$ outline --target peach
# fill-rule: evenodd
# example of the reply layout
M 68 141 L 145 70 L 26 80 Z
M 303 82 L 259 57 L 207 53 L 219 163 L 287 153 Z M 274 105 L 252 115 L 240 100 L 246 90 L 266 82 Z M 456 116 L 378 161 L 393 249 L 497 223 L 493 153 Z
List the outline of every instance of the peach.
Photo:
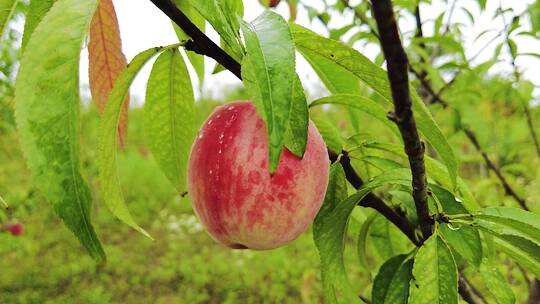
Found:
M 193 145 L 189 161 L 188 176 L 188 188 L 194 210 L 210 235 L 219 242 L 231 248 L 264 250 L 279 247 L 295 239 L 307 229 L 319 210 L 323 201 L 328 183 L 329 167 L 329 159 L 324 141 L 313 123 L 309 123 L 308 141 L 304 157 L 300 158 L 283 148 L 277 170 L 271 175 L 268 169 L 268 151 L 266 126 L 252 103 L 244 101 L 232 103 L 218 108 L 211 114 L 201 129 Z

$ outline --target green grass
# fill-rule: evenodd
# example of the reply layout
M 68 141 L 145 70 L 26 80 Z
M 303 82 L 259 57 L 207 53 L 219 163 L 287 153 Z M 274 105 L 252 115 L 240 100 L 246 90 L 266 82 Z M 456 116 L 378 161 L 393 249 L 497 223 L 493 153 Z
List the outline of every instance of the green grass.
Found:
M 189 200 L 178 195 L 158 168 L 144 143 L 141 110 L 133 110 L 130 114 L 129 147 L 119 155 L 120 172 L 126 200 L 138 223 L 150 232 L 155 241 L 146 238 L 115 219 L 107 210 L 100 197 L 95 156 L 98 125 L 97 115 L 92 111 L 84 114 L 82 130 L 83 166 L 92 189 L 94 199 L 93 218 L 108 257 L 107 265 L 96 265 L 75 238 L 62 224 L 38 190 L 34 187 L 25 164 L 13 129 L 0 132 L 0 192 L 12 208 L 9 215 L 0 211 L 0 222 L 10 219 L 23 222 L 25 231 L 22 237 L 14 237 L 6 233 L 0 233 L 0 303 L 320 303 L 322 299 L 318 255 L 309 231 L 288 246 L 270 251 L 234 251 L 217 244 L 205 232 L 192 211 Z M 208 104 L 199 117 L 202 121 L 213 104 Z M 351 254 L 351 264 L 355 263 L 355 257 Z

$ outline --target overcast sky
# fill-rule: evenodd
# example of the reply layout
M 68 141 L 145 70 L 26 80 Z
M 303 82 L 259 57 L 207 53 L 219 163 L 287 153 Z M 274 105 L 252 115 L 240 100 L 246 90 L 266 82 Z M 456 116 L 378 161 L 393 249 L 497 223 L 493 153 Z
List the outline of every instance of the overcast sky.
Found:
M 155 46 L 172 44 L 177 41 L 169 19 L 148 0 L 114 0 L 121 28 L 124 52 L 129 60 L 142 51 Z M 499 5 L 499 1 L 489 0 L 487 11 L 477 20 L 473 30 L 464 33 L 466 40 L 464 47 L 469 58 L 473 54 L 496 34 L 486 35 L 481 39 L 473 43 L 474 36 L 486 29 L 493 28 L 502 29 L 502 22 L 499 17 L 495 22 L 491 20 Z M 203 94 L 211 96 L 217 96 L 232 86 L 242 84 L 228 71 L 213 75 L 209 75 L 214 64 L 213 60 L 206 58 L 207 74 L 204 85 Z M 297 68 L 307 90 L 313 95 L 319 95 L 321 85 L 309 66 L 298 55 Z M 525 71 L 525 77 L 539 86 L 540 76 L 532 67 L 539 67 L 540 60 L 526 56 L 518 58 L 517 64 Z M 131 91 L 135 103 L 139 105 L 143 102 L 146 83 L 151 66 L 149 63 L 136 79 Z M 442 11 L 448 11 L 448 5 L 438 0 L 433 0 L 433 5 L 424 6 L 422 19 L 428 22 L 435 19 Z M 250 21 L 256 18 L 264 9 L 256 0 L 245 0 L 245 20 Z M 299 8 L 297 22 L 308 27 L 317 32 L 324 34 L 325 29 L 320 22 L 316 21 L 310 24 L 305 9 Z M 540 44 L 529 38 L 523 37 L 516 40 L 520 52 L 532 52 L 539 53 Z M 87 53 L 84 49 L 81 59 L 81 77 L 83 88 L 83 95 L 88 95 L 87 87 L 88 81 L 87 71 L 88 67 Z M 503 0 L 502 4 L 504 8 L 512 6 L 518 12 L 522 12 L 533 0 L 523 1 Z M 332 26 L 336 27 L 340 25 L 349 24 L 353 17 L 352 13 L 348 12 L 343 18 L 333 18 Z M 362 53 L 372 58 L 380 51 L 378 47 L 374 45 L 368 48 L 358 48 Z M 464 12 L 456 9 L 452 17 L 453 22 L 461 21 L 470 24 Z M 460 5 L 464 4 L 478 17 L 480 13 L 475 1 L 459 1 Z M 414 19 L 400 21 L 401 30 L 405 31 L 414 29 Z M 492 44 L 493 48 L 489 48 L 482 55 L 477 58 L 478 62 L 488 59 L 492 54 L 496 44 Z M 509 63 L 502 63 L 495 66 L 495 71 L 510 71 Z M 283 15 L 288 16 L 286 0 L 276 10 Z M 322 1 L 310 0 L 310 5 L 323 9 Z M 218 41 L 216 33 L 210 30 L 209 35 L 214 41 Z M 428 36 L 433 24 L 427 24 L 424 29 Z M 350 1 L 354 4 L 361 1 Z

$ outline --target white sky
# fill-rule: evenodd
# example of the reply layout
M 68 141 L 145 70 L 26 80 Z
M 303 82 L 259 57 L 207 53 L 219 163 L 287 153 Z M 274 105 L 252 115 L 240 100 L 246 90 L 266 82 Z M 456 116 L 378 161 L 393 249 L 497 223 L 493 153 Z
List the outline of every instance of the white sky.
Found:
M 169 19 L 148 0 L 114 0 L 121 28 L 124 52 L 129 61 L 137 54 L 142 51 L 155 46 L 172 44 L 177 41 Z M 502 19 L 491 20 L 499 5 L 499 1 L 489 0 L 487 11 L 483 13 L 481 18 L 477 18 L 474 29 L 464 34 L 466 40 L 464 47 L 469 58 L 496 34 L 488 34 L 478 41 L 471 43 L 475 36 L 486 29 L 491 28 L 502 29 Z M 209 74 L 214 65 L 213 60 L 206 58 L 206 72 L 203 94 L 209 96 L 219 97 L 222 91 L 241 84 L 236 77 L 227 71 L 214 75 Z M 304 84 L 310 95 L 315 96 L 322 94 L 320 83 L 312 70 L 302 58 L 298 56 L 297 69 Z M 143 103 L 147 78 L 151 68 L 151 64 L 147 64 L 135 81 L 131 89 L 134 104 L 139 105 Z M 530 80 L 540 86 L 540 75 L 536 74 L 533 68 L 540 64 L 540 60 L 526 56 L 518 58 L 517 64 L 524 72 L 525 78 Z M 422 19 L 427 22 L 432 21 L 443 11 L 448 11 L 448 6 L 439 0 L 433 0 L 433 4 L 423 6 Z M 531 52 L 540 53 L 540 44 L 531 38 L 521 37 L 516 42 L 520 53 L 525 52 Z M 246 0 L 244 20 L 252 21 L 265 9 L 255 0 Z M 306 10 L 301 8 L 298 13 L 297 22 L 317 32 L 324 34 L 326 29 L 317 21 L 310 25 Z M 88 63 L 86 50 L 84 50 L 81 59 L 81 79 L 83 88 L 83 95 L 88 96 Z M 505 8 L 513 6 L 516 12 L 521 13 L 533 0 L 522 1 L 502 0 L 502 4 Z M 350 23 L 353 17 L 352 13 L 348 12 L 342 19 L 333 18 L 331 26 L 336 27 Z M 469 24 L 468 19 L 463 11 L 456 9 L 452 17 L 453 22 L 462 22 Z M 459 1 L 460 6 L 465 4 L 475 16 L 479 16 L 480 11 L 474 1 Z M 365 55 L 373 59 L 380 50 L 374 45 L 367 48 L 358 49 Z M 402 32 L 414 29 L 414 19 L 400 20 L 400 25 Z M 481 55 L 477 59 L 477 63 L 486 60 L 492 56 L 496 42 Z M 510 72 L 511 66 L 507 62 L 496 65 L 494 72 Z M 288 16 L 286 0 L 276 10 L 283 15 Z M 318 0 L 308 1 L 314 7 L 323 8 L 322 1 Z M 431 34 L 432 23 L 424 26 L 425 35 Z M 214 41 L 218 41 L 216 33 L 211 29 L 208 34 Z M 354 4 L 361 2 L 357 0 L 350 3 Z

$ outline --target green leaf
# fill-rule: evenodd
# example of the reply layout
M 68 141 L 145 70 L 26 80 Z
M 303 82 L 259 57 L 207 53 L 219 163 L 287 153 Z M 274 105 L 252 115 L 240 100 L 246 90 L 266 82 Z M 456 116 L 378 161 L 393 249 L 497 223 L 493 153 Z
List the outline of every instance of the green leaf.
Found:
M 33 37 L 29 42 L 29 46 L 32 51 L 24 53 L 16 83 L 16 115 L 22 147 L 29 166 L 37 184 L 46 197 L 52 204 L 56 213 L 76 236 L 94 259 L 101 261 L 105 261 L 105 253 L 91 223 L 91 194 L 87 184 L 82 175 L 79 152 L 79 63 L 81 47 L 90 23 L 90 19 L 97 5 L 97 1 L 83 0 L 58 0 L 57 4 L 53 7 L 37 28 Z
M 312 121 L 314 122 L 324 141 L 330 150 L 338 154 L 342 153 L 343 147 L 343 142 L 339 133 L 335 126 L 327 120 L 324 116 L 320 115 L 316 115 L 311 117 Z
M 354 74 L 343 68 L 336 66 L 334 62 L 323 57 L 318 56 L 315 54 L 307 53 L 303 53 L 303 56 L 312 67 L 328 90 L 332 94 L 348 94 L 359 95 L 362 93 L 360 87 L 360 81 L 356 78 Z M 352 124 L 357 132 L 360 130 L 359 122 L 356 116 L 356 110 L 348 108 L 349 115 L 351 119 Z
M 540 278 L 540 216 L 534 213 L 515 208 L 503 207 L 488 207 L 480 210 L 473 215 L 473 224 L 485 232 L 494 236 L 494 241 L 500 249 L 529 270 L 538 278 Z
M 433 304 L 437 303 L 446 304 L 458 303 L 458 274 L 457 267 L 451 252 L 445 241 L 436 232 L 426 241 L 418 251 L 414 260 L 413 273 L 414 279 L 411 281 L 409 303 L 412 304 Z
M 196 131 L 194 118 L 195 114 L 195 102 L 190 77 L 185 63 L 179 51 L 173 48 L 162 53 L 155 62 L 148 81 L 144 109 L 144 124 L 150 143 L 149 147 L 161 169 L 178 191 L 182 193 L 186 191 L 186 181 L 187 163 L 192 144 Z
M 440 232 L 449 245 L 460 255 L 473 265 L 479 266 L 482 260 L 482 248 L 480 235 L 477 229 L 464 225 L 454 228 L 447 223 L 440 225 Z M 441 204 L 445 213 L 449 215 L 462 214 L 466 214 L 468 213 L 464 206 L 456 200 L 453 194 L 444 188 L 434 185 L 430 185 L 429 188 L 437 198 Z
M 329 182 L 323 204 L 316 217 L 313 224 L 313 234 L 315 243 L 319 251 L 321 259 L 321 268 L 323 287 L 325 299 L 329 303 L 337 303 L 336 293 L 335 289 L 340 287 L 345 288 L 345 291 L 350 291 L 348 295 L 350 298 L 357 296 L 351 291 L 352 287 L 348 281 L 343 263 L 339 263 L 339 252 L 342 250 L 334 250 L 341 247 L 336 247 L 331 251 L 329 247 L 334 240 L 325 241 L 325 238 L 333 237 L 325 231 L 327 228 L 326 217 L 331 214 L 339 203 L 347 197 L 347 183 L 343 169 L 339 163 L 335 163 L 331 165 L 329 176 Z
M 516 262 L 532 273 L 537 279 L 540 279 L 540 246 L 526 239 L 520 237 L 508 235 L 499 235 L 493 234 L 494 236 L 493 241 L 498 248 L 512 258 Z
M 29 3 L 28 11 L 25 18 L 24 32 L 22 41 L 21 50 L 25 49 L 35 29 L 57 0 L 34 0 Z
M 428 178 L 432 179 L 447 188 L 452 188 L 452 183 L 445 166 L 438 161 L 425 154 L 424 158 L 427 172 L 428 172 Z M 480 207 L 478 203 L 472 194 L 469 188 L 464 180 L 459 177 L 457 179 L 458 191 L 463 204 L 468 211 L 477 211 Z M 374 149 L 386 151 L 394 154 L 403 158 L 407 157 L 404 152 L 403 147 L 395 144 L 384 143 L 380 142 L 364 142 L 363 147 L 370 149 Z
M 404 236 L 402 232 L 383 216 L 379 214 L 372 223 L 369 233 L 370 238 L 379 256 L 384 259 L 388 259 L 393 256 L 399 254 L 403 254 L 411 250 L 406 247 L 408 241 Z M 385 172 L 404 172 L 407 170 L 396 169 L 398 170 L 390 170 Z M 404 179 L 407 180 L 410 186 L 410 177 Z M 403 242 L 404 238 L 406 242 Z
M 410 177 L 404 180 L 404 171 L 388 171 L 376 177 L 368 183 L 364 184 L 362 188 L 356 193 L 343 200 L 343 194 L 346 193 L 346 182 L 344 172 L 340 165 L 337 163 L 331 166 L 330 177 L 330 181 L 323 205 L 316 218 L 314 223 L 313 230 L 314 239 L 321 259 L 321 266 L 325 300 L 325 303 L 353 303 L 359 300 L 347 277 L 344 264 L 343 254 L 347 224 L 349 216 L 359 201 L 372 190 L 385 184 L 400 183 L 410 183 Z
M 514 235 L 528 239 L 540 245 L 540 215 L 517 208 L 503 207 L 489 207 L 480 210 L 476 213 L 474 215 L 475 224 L 486 230 L 488 230 L 495 234 Z
M 291 33 L 287 22 L 279 15 L 267 10 L 250 24 L 244 23 L 242 25 L 247 51 L 247 55 L 242 65 L 242 77 L 247 90 L 253 98 L 254 103 L 258 111 L 265 120 L 269 139 L 269 167 L 271 174 L 276 170 L 284 141 L 285 133 L 289 123 L 289 117 L 293 96 L 293 84 L 296 78 L 295 69 L 295 51 Z
M 4 31 L 5 27 L 12 17 L 19 1 L 17 0 L 0 0 L 0 39 L 2 38 Z
M 127 68 L 119 76 L 116 81 L 101 119 L 99 132 L 100 136 L 98 155 L 98 163 L 103 195 L 105 203 L 113 214 L 118 218 L 130 226 L 144 235 L 150 237 L 148 233 L 136 224 L 131 215 L 125 203 L 121 189 L 117 166 L 117 127 L 123 102 L 131 84 L 142 67 L 153 57 L 162 51 L 172 48 L 178 47 L 178 45 L 173 45 L 164 48 L 160 47 L 152 48 L 137 55 L 129 64 Z
M 306 57 L 311 57 L 317 60 L 321 58 L 334 63 L 334 67 L 347 70 L 370 87 L 388 102 L 392 101 L 391 91 L 386 72 L 356 50 L 336 41 L 322 37 L 296 24 L 292 24 L 291 27 L 297 50 Z M 414 89 L 411 89 L 411 97 L 413 105 L 413 109 L 417 125 L 420 131 L 435 149 L 444 161 L 454 186 L 456 184 L 458 164 L 454 153 L 451 147 L 431 115 L 429 111 Z
M 174 0 L 177 6 L 189 19 L 194 24 L 203 32 L 205 31 L 206 25 L 205 19 L 191 6 L 188 0 Z M 198 76 L 201 89 L 204 79 L 205 67 L 204 60 L 204 56 L 191 51 L 186 50 L 186 54 Z M 174 23 L 172 23 L 176 34 L 180 41 L 187 40 L 191 38 L 179 27 Z
M 413 42 L 417 44 L 423 43 L 436 45 L 444 49 L 448 52 L 458 53 L 464 56 L 464 50 L 462 44 L 457 41 L 453 36 L 447 36 L 422 37 L 414 37 Z
M 342 66 L 336 65 L 334 61 L 320 55 L 316 52 L 302 52 L 303 57 L 307 60 L 331 94 L 349 94 L 360 95 L 361 93 L 359 80 L 352 72 Z
M 373 156 L 363 156 L 358 158 L 360 160 L 370 164 L 382 171 L 391 170 L 401 168 L 405 168 L 405 166 L 393 160 L 385 158 Z
M 497 267 L 487 260 L 484 260 L 480 265 L 479 269 L 479 273 L 483 281 L 491 295 L 493 296 L 498 304 L 514 304 L 516 300 L 513 292 L 511 288 L 509 287 L 505 277 L 501 274 Z
M 516 58 L 517 57 L 518 49 L 517 45 L 512 39 L 508 39 L 507 41 L 510 51 L 512 58 Z
M 380 268 L 372 287 L 372 304 L 406 304 L 409 296 L 409 283 L 412 277 L 413 260 L 408 258 L 407 254 L 395 256 L 386 261 Z
M 355 108 L 369 115 L 378 120 L 388 127 L 393 133 L 397 135 L 399 139 L 401 139 L 399 131 L 396 125 L 388 119 L 387 115 L 387 111 L 380 105 L 373 100 L 359 95 L 345 94 L 335 94 L 315 100 L 310 105 L 310 107 L 327 104 L 337 104 Z
M 240 24 L 239 19 L 240 21 L 244 14 L 244 6 L 242 0 L 219 0 L 219 4 L 223 12 L 226 19 L 235 32 L 235 34 L 239 34 Z
M 233 58 L 239 62 L 242 61 L 244 51 L 241 42 L 240 36 L 235 29 L 233 24 L 229 23 L 228 17 L 225 14 L 220 3 L 222 1 L 214 0 L 208 0 L 204 1 L 196 0 L 188 0 L 192 7 L 194 7 L 212 26 L 219 34 L 225 44 L 224 48 Z
M 299 157 L 303 157 L 307 143 L 309 119 L 309 112 L 306 97 L 299 77 L 296 75 L 293 85 L 292 98 L 292 102 L 290 110 L 288 127 L 285 136 L 285 146 L 294 154 Z
M 360 263 L 368 272 L 370 275 L 371 280 L 371 274 L 367 254 L 367 242 L 370 229 L 372 224 L 376 217 L 377 217 L 378 213 L 374 213 L 368 217 L 363 223 L 359 232 L 357 244 L 357 252 Z

